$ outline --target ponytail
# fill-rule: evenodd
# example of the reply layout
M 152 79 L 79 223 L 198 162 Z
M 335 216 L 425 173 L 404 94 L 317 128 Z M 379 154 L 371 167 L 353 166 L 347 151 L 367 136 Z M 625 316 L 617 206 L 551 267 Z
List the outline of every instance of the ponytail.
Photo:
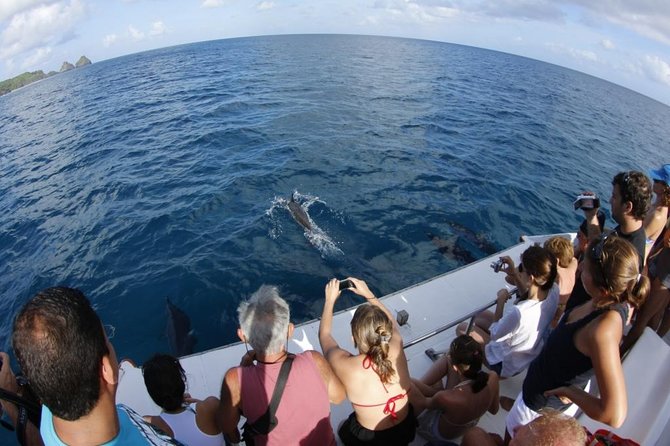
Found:
M 638 274 L 636 278 L 630 282 L 628 287 L 626 291 L 627 295 L 625 300 L 638 310 L 644 303 L 650 291 L 650 282 L 649 278 L 643 275 Z
M 482 346 L 471 337 L 467 335 L 462 335 L 453 340 L 450 349 L 450 355 L 452 362 L 461 372 L 463 376 L 474 381 L 472 388 L 473 392 L 477 393 L 484 389 L 488 382 L 489 375 L 481 370 L 483 362 L 483 358 L 484 354 Z
M 386 384 L 390 383 L 392 378 L 395 373 L 392 363 L 388 357 L 389 349 L 389 342 L 391 335 L 384 327 L 378 326 L 375 330 L 377 337 L 377 342 L 371 345 L 367 354 L 372 362 L 372 366 L 379 376 L 381 381 Z
M 381 381 L 385 384 L 390 383 L 392 378 L 395 374 L 392 362 L 389 358 L 389 343 L 391 339 L 393 328 L 392 323 L 384 311 L 376 306 L 368 304 L 363 304 L 357 308 L 351 322 L 352 334 L 355 346 L 360 352 L 365 354 L 364 367 L 367 363 L 379 376 Z

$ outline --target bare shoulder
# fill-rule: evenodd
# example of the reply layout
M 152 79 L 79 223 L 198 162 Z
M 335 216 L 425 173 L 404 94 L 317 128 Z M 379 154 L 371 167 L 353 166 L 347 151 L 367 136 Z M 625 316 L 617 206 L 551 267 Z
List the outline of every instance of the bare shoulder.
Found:
M 196 412 L 200 412 L 202 409 L 206 412 L 216 412 L 218 409 L 220 403 L 219 399 L 213 396 L 210 396 L 201 401 L 196 404 Z

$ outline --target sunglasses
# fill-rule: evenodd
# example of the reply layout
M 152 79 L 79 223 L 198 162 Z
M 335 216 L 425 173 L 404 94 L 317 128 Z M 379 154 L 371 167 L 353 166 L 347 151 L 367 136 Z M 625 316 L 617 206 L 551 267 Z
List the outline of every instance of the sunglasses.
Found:
M 603 235 L 600 239 L 596 245 L 595 244 L 591 252 L 591 256 L 594 261 L 598 263 L 600 269 L 603 282 L 606 288 L 609 289 L 609 284 L 606 276 L 604 271 L 602 259 L 603 251 L 604 246 L 610 235 Z

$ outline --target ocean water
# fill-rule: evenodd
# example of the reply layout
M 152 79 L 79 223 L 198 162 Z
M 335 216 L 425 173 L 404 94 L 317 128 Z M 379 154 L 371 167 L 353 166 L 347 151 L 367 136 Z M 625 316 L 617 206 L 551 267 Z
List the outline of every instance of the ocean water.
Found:
M 380 294 L 396 291 L 514 244 L 520 234 L 574 231 L 581 220 L 570 204 L 577 193 L 588 188 L 602 195 L 607 209 L 611 176 L 624 169 L 648 169 L 669 161 L 670 108 L 624 88 L 574 71 L 509 54 L 437 42 L 366 36 L 309 35 L 247 38 L 197 43 L 126 56 L 67 72 L 0 98 L 0 349 L 10 349 L 11 322 L 21 305 L 41 288 L 61 284 L 81 288 L 94 303 L 103 320 L 117 328 L 113 341 L 119 355 L 143 362 L 155 351 L 168 351 L 166 297 L 189 315 L 200 351 L 235 341 L 236 306 L 262 284 L 275 284 L 290 303 L 295 323 L 320 316 L 324 286 L 330 277 L 361 276 Z M 287 202 L 292 193 L 307 210 L 315 230 L 306 234 L 288 213 Z M 430 236 L 439 236 L 452 248 L 440 253 Z M 341 306 L 356 303 L 348 296 Z

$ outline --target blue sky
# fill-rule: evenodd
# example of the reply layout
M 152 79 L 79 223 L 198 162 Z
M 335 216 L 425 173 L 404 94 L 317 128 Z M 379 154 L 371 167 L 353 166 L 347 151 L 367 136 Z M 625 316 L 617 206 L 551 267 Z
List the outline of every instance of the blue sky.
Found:
M 571 68 L 617 83 L 670 105 L 670 0 L 321 0 L 0 0 L 0 80 L 37 69 L 58 70 L 63 61 L 75 62 L 83 54 L 94 62 L 136 52 L 184 43 L 243 36 L 312 33 L 368 34 L 418 38 L 463 44 L 517 54 Z

